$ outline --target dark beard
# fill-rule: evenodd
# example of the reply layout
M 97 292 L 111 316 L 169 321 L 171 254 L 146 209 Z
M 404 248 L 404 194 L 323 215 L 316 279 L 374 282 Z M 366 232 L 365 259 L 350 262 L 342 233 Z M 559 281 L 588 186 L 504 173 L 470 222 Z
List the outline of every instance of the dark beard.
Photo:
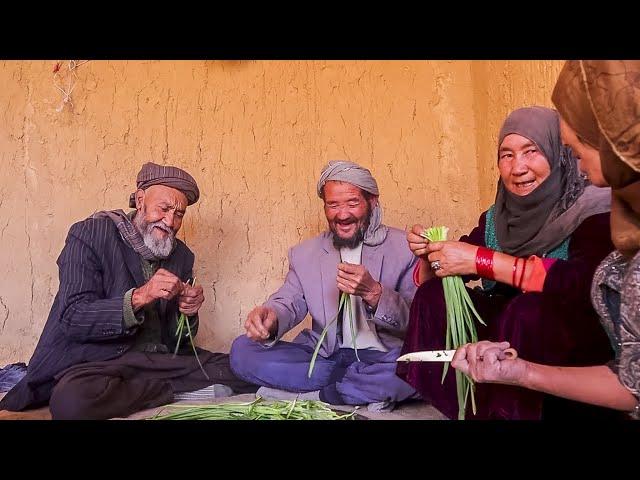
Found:
M 369 222 L 368 222 L 357 230 L 355 234 L 351 238 L 345 239 L 340 237 L 332 232 L 332 239 L 334 247 L 339 250 L 341 248 L 345 247 L 351 249 L 355 248 L 363 241 L 365 233 L 368 227 Z
M 335 248 L 339 250 L 341 248 L 345 247 L 351 249 L 355 248 L 364 240 L 364 236 L 369 226 L 372 212 L 370 205 L 369 204 L 367 211 L 366 220 L 362 226 L 358 229 L 352 237 L 346 239 L 339 237 L 336 233 L 332 231 L 332 241 Z

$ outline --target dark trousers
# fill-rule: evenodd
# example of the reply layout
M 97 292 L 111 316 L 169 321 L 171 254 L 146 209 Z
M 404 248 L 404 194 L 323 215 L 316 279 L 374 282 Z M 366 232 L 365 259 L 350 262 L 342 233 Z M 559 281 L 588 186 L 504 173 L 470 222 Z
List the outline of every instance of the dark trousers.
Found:
M 237 378 L 230 369 L 228 354 L 216 353 L 198 349 L 198 355 L 209 378 L 205 377 L 193 355 L 179 355 L 174 358 L 172 354 L 137 352 L 129 352 L 114 360 L 79 364 L 64 371 L 59 375 L 50 400 L 50 408 L 53 419 L 89 419 L 93 420 L 127 416 L 138 411 L 173 402 L 173 394 L 197 390 L 213 384 L 222 384 L 228 386 L 236 393 L 254 393 L 258 387 Z

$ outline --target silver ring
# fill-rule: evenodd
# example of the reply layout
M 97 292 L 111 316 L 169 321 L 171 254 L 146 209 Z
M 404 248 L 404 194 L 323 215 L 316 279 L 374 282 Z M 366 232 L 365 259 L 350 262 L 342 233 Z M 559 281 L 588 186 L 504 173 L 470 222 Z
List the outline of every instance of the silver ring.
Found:
M 432 262 L 431 261 L 431 266 L 432 270 L 437 271 L 441 269 L 442 268 L 439 261 L 437 260 Z

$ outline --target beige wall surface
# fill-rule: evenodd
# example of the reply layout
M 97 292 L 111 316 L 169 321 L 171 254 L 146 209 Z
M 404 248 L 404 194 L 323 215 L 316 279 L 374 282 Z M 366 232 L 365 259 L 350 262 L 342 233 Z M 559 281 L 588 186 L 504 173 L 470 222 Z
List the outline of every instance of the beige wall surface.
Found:
M 179 235 L 196 254 L 195 274 L 206 289 L 199 346 L 227 352 L 233 339 L 241 333 L 245 315 L 280 285 L 287 271 L 287 248 L 326 229 L 321 200 L 315 195 L 315 184 L 322 166 L 331 159 L 351 159 L 371 169 L 379 183 L 385 223 L 404 229 L 414 223 L 449 225 L 452 237 L 471 230 L 479 214 L 492 203 L 496 181 L 495 144 L 499 126 L 510 109 L 533 104 L 550 105 L 550 92 L 562 62 L 541 61 L 96 61 L 63 62 L 56 76 L 53 61 L 0 61 L 0 160 L 2 167 L 0 182 L 0 364 L 29 360 L 41 332 L 59 284 L 56 262 L 70 225 L 101 209 L 127 208 L 128 194 L 135 189 L 135 176 L 144 161 L 177 165 L 189 171 L 200 184 L 201 201 L 189 208 Z

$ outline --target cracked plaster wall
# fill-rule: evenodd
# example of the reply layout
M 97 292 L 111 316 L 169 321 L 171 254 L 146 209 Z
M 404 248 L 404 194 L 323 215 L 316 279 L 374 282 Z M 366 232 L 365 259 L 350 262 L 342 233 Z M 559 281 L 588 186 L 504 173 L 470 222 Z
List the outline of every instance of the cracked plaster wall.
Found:
M 56 260 L 71 224 L 100 209 L 126 208 L 140 165 L 147 161 L 174 164 L 188 170 L 198 180 L 202 194 L 200 202 L 189 209 L 179 235 L 196 253 L 195 273 L 206 289 L 198 344 L 210 349 L 227 352 L 234 337 L 241 333 L 246 313 L 280 285 L 287 271 L 286 248 L 319 232 L 327 225 L 314 187 L 321 168 L 330 159 L 349 158 L 370 168 L 379 182 L 386 223 L 403 229 L 417 222 L 448 225 L 456 236 L 473 228 L 479 213 L 491 203 L 496 180 L 495 141 L 501 120 L 511 108 L 538 103 L 550 106 L 549 96 L 562 62 L 530 61 L 92 61 L 78 66 L 70 103 L 62 104 L 63 94 L 53 86 L 53 61 L 5 61 L 0 63 L 0 165 L 0 273 L 0 364 L 28 360 L 38 340 L 58 286 Z M 60 71 L 63 88 L 68 89 L 69 73 L 65 62 Z

